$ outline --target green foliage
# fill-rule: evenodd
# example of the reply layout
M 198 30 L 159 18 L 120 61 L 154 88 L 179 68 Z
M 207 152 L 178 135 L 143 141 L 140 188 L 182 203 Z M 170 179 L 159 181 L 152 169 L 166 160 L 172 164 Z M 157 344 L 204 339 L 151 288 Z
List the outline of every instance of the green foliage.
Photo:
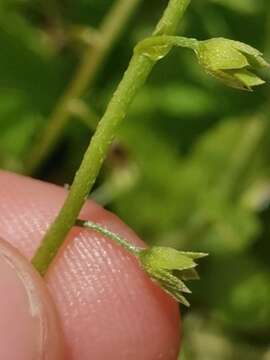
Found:
M 268 359 L 270 323 L 269 314 L 269 235 L 270 168 L 269 163 L 269 71 L 259 70 L 267 83 L 252 93 L 240 92 L 222 86 L 219 82 L 209 79 L 196 63 L 192 53 L 177 49 L 157 65 L 148 83 L 138 95 L 127 120 L 123 125 L 116 145 L 112 149 L 95 190 L 108 208 L 114 211 L 148 242 L 155 246 L 174 246 L 180 250 L 188 249 L 205 251 L 212 255 L 202 263 L 201 280 L 191 287 L 192 313 L 184 313 L 184 349 L 181 360 L 236 360 L 244 358 L 254 360 Z M 30 154 L 33 140 L 37 138 L 76 68 L 85 45 L 77 46 L 70 37 L 70 29 L 78 25 L 97 27 L 112 2 L 108 0 L 51 2 L 22 1 L 3 0 L 0 5 L 0 167 L 22 171 L 23 161 Z M 265 0 L 194 0 L 179 31 L 182 35 L 205 39 L 222 36 L 248 43 L 264 52 L 266 59 L 270 60 L 269 31 L 270 2 Z M 164 1 L 149 0 L 142 3 L 100 70 L 91 93 L 83 97 L 86 106 L 99 115 L 103 113 L 105 106 L 124 70 L 136 41 L 148 34 L 164 5 Z M 85 148 L 90 130 L 72 118 L 55 150 L 36 176 L 62 184 L 71 179 Z M 127 184 L 126 177 L 119 176 L 117 183 L 109 181 L 120 168 L 122 174 L 129 173 L 134 179 Z M 248 54 L 237 48 L 249 63 Z M 45 3 L 54 5 L 46 8 Z

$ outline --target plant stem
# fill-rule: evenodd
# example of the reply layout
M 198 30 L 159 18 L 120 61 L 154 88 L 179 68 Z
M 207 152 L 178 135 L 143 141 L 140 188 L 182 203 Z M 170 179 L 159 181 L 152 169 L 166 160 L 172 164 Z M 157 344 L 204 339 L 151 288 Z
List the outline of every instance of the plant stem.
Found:
M 82 95 L 84 91 L 92 85 L 96 75 L 105 58 L 120 34 L 130 16 L 141 0 L 116 0 L 116 1 L 102 23 L 98 32 L 98 40 L 95 44 L 91 44 L 85 53 L 79 66 L 75 74 L 68 87 L 56 106 L 51 116 L 41 134 L 41 136 L 36 142 L 30 152 L 31 156 L 26 160 L 24 173 L 31 174 L 37 170 L 45 159 L 49 156 L 62 134 L 70 115 L 69 107 L 69 103 L 78 98 Z
M 197 39 L 193 38 L 189 38 L 180 36 L 161 35 L 159 36 L 152 36 L 143 40 L 140 42 L 138 44 L 135 48 L 135 52 L 139 53 L 143 53 L 147 54 L 148 51 L 153 47 L 162 47 L 164 46 L 169 48 L 174 46 L 179 47 L 183 47 L 191 49 L 195 51 L 198 48 L 199 42 Z M 164 51 L 164 54 L 166 54 L 166 51 Z
M 109 238 L 116 242 L 122 247 L 124 248 L 133 255 L 137 256 L 141 251 L 142 249 L 134 245 L 133 245 L 123 238 L 116 234 L 112 232 L 98 224 L 90 221 L 88 221 L 77 219 L 75 225 L 93 230 Z
M 59 214 L 49 229 L 44 238 L 32 261 L 37 270 L 44 275 L 49 265 L 55 256 L 58 250 L 63 243 L 66 236 L 74 224 L 92 188 L 104 160 L 109 147 L 115 136 L 119 125 L 126 116 L 130 104 L 138 91 L 144 83 L 156 62 L 141 54 L 135 54 L 132 57 L 130 63 L 103 116 L 98 125 L 97 129 L 92 138 L 89 146 L 85 154 L 80 167 L 76 174 L 69 193 L 63 206 Z M 177 25 L 190 1 L 191 0 L 170 0 L 166 9 L 154 33 L 158 35 L 172 35 L 176 31 Z

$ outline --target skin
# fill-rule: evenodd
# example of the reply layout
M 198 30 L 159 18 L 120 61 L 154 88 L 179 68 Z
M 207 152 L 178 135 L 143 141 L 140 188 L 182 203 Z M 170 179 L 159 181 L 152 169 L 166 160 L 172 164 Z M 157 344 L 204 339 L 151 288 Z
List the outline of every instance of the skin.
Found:
M 0 296 L 0 358 L 11 360 L 61 360 L 104 360 L 139 360 L 176 360 L 179 349 L 179 316 L 178 305 L 143 272 L 134 258 L 112 241 L 92 231 L 76 228 L 72 230 L 60 252 L 51 265 L 43 281 L 26 259 L 31 259 L 44 233 L 58 212 L 66 196 L 66 190 L 56 186 L 9 173 L 0 171 L 0 237 L 6 240 L 0 240 L 0 292 L 6 296 Z M 144 247 L 143 242 L 118 218 L 92 201 L 88 201 L 81 213 L 81 218 L 97 222 L 131 241 Z

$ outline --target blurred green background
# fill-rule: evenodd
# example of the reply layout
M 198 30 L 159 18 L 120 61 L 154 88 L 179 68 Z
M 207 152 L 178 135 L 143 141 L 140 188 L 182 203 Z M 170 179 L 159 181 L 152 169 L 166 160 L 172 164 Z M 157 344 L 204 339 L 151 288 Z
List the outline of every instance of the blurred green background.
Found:
M 210 252 L 211 256 L 202 262 L 200 269 L 201 280 L 192 283 L 191 310 L 183 309 L 183 348 L 179 360 L 270 360 L 270 354 L 270 101 L 270 88 L 268 83 L 252 92 L 243 92 L 225 87 L 202 72 L 190 52 L 177 49 L 156 66 L 149 80 L 134 102 L 105 163 L 93 193 L 95 199 L 116 213 L 148 243 L 173 246 L 177 248 Z M 29 171 L 24 166 L 35 154 L 35 144 L 40 142 L 57 102 L 67 87 L 88 47 L 92 46 L 94 55 L 99 25 L 113 4 L 113 0 L 0 0 L 0 167 L 8 170 L 24 173 L 62 185 L 71 182 L 97 121 L 128 63 L 133 47 L 137 41 L 150 33 L 167 2 L 163 0 L 134 1 L 134 8 L 121 32 L 110 45 L 81 101 L 75 101 L 69 110 L 69 120 L 60 133 L 55 146 L 36 169 Z M 218 36 L 227 37 L 245 42 L 263 51 L 266 59 L 270 60 L 270 0 L 193 0 L 179 28 L 179 33 L 202 39 Z M 263 73 L 265 80 L 270 80 L 270 71 Z

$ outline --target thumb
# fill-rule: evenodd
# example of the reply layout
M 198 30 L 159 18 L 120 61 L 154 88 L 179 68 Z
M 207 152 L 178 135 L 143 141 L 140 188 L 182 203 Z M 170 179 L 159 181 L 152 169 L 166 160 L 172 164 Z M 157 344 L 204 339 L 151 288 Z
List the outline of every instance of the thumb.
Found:
M 37 273 L 18 251 L 4 241 L 0 239 L 0 342 L 0 359 L 13 360 L 26 360 L 33 359 L 37 360 L 41 359 L 60 360 L 63 358 L 62 349 L 63 349 L 61 332 L 59 329 L 57 318 L 54 307 L 44 283 Z

